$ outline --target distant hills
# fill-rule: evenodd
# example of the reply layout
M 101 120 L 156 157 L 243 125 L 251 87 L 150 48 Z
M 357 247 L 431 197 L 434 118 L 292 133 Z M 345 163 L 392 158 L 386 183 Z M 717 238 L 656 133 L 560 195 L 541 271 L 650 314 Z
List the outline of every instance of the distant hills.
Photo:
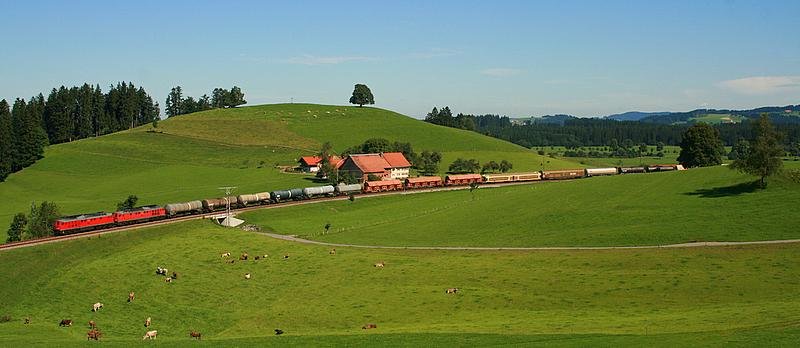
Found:
M 686 112 L 646 112 L 634 111 L 597 117 L 595 118 L 622 121 L 634 121 L 667 125 L 703 122 L 715 124 L 726 123 L 738 123 L 748 119 L 758 118 L 763 112 L 769 114 L 774 123 L 800 123 L 800 104 L 796 105 L 762 107 L 745 110 L 711 109 L 697 109 Z M 579 118 L 573 115 L 558 114 L 536 117 L 510 119 L 515 124 L 558 124 L 563 125 L 567 120 Z

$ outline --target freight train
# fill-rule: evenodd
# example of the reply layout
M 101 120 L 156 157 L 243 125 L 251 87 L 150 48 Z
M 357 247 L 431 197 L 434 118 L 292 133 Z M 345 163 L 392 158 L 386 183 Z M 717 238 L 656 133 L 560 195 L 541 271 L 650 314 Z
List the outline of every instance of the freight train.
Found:
M 522 173 L 480 174 L 462 174 L 448 175 L 444 177 L 432 176 L 408 178 L 403 181 L 396 180 L 367 181 L 362 184 L 346 184 L 330 185 L 263 192 L 167 204 L 164 206 L 152 205 L 123 210 L 112 213 L 101 212 L 67 216 L 56 220 L 53 227 L 56 235 L 60 235 L 171 218 L 181 216 L 210 213 L 227 209 L 227 207 L 236 208 L 326 197 L 433 188 L 449 186 L 467 186 L 477 184 L 494 184 L 546 180 L 564 180 L 598 176 L 680 170 L 685 169 L 680 165 L 665 164 L 648 166 L 596 168 L 542 171 Z

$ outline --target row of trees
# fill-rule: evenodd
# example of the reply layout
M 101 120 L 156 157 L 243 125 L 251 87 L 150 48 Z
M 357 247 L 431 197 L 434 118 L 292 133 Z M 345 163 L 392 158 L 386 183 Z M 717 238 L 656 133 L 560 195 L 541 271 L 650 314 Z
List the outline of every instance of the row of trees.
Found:
M 131 82 L 123 82 L 110 86 L 108 93 L 103 93 L 99 85 L 85 84 L 79 87 L 68 87 L 53 88 L 47 98 L 41 93 L 28 100 L 17 98 L 12 106 L 5 100 L 0 101 L 0 181 L 4 180 L 9 174 L 20 170 L 32 164 L 43 156 L 45 146 L 106 134 L 135 127 L 151 122 L 159 117 L 159 106 L 142 87 L 137 87 Z
M 483 174 L 485 173 L 500 172 L 505 173 L 514 168 L 513 167 L 512 163 L 506 160 L 503 160 L 499 163 L 494 161 L 490 161 L 481 166 L 479 162 L 475 159 L 468 159 L 458 158 L 450 165 L 447 172 L 456 174 L 471 173 L 479 172 Z
M 206 94 L 196 99 L 190 96 L 183 97 L 182 87 L 177 86 L 172 88 L 166 99 L 165 106 L 165 111 L 168 117 L 180 115 L 217 108 L 227 108 L 234 107 L 245 104 L 244 94 L 239 87 L 234 86 L 229 90 L 221 88 L 215 88 L 212 92 L 211 98 Z
M 27 216 L 23 213 L 19 213 L 15 215 L 7 232 L 7 242 L 12 242 L 45 237 L 53 235 L 53 224 L 60 216 L 58 208 L 55 203 L 44 201 L 38 206 L 32 203 L 30 212 Z

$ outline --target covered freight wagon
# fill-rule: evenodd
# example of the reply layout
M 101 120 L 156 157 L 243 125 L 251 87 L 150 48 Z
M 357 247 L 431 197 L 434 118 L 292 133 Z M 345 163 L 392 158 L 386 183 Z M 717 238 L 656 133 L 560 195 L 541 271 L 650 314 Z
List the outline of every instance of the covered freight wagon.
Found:
M 597 176 L 608 175 L 617 175 L 618 173 L 618 169 L 614 167 L 609 167 L 611 168 L 589 168 L 585 169 L 585 173 L 587 177 Z
M 202 202 L 198 200 L 194 201 L 179 203 L 173 203 L 165 205 L 165 210 L 168 216 L 173 216 L 183 214 L 189 214 L 202 211 L 203 206 Z
M 439 187 L 443 186 L 443 181 L 441 177 L 435 176 L 429 176 L 425 177 L 408 178 L 405 183 L 407 188 L 418 188 L 435 187 Z
M 445 177 L 445 185 L 449 186 L 458 185 L 469 185 L 473 183 L 482 183 L 484 178 L 479 174 L 459 174 L 457 175 L 449 175 Z
M 270 200 L 270 196 L 269 192 L 259 192 L 261 193 L 249 194 L 245 194 L 237 196 L 237 201 L 240 206 L 245 206 L 249 204 L 266 204 Z
M 571 169 L 567 170 L 559 170 L 543 171 L 543 178 L 546 180 L 558 180 L 569 179 L 582 178 L 584 175 L 584 169 Z
M 364 192 L 380 192 L 402 190 L 403 188 L 402 182 L 399 180 L 381 180 L 379 181 L 368 181 L 364 183 Z

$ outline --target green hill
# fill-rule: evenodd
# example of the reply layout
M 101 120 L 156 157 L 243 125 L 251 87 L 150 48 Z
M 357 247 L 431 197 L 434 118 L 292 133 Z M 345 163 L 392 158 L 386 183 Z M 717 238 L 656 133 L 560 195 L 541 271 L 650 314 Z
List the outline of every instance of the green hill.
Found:
M 47 147 L 44 159 L 32 166 L 12 175 L 0 185 L 0 226 L 8 226 L 14 213 L 28 211 L 31 203 L 45 200 L 57 202 L 64 214 L 110 210 L 130 194 L 138 195 L 141 204 L 158 204 L 219 196 L 219 186 L 238 186 L 237 192 L 252 192 L 313 185 L 306 175 L 282 173 L 275 165 L 292 166 L 301 155 L 313 154 L 324 141 L 331 141 L 339 151 L 373 137 L 411 142 L 418 152 L 426 149 L 442 151 L 444 155 L 442 170 L 459 155 L 483 161 L 508 159 L 517 171 L 539 169 L 542 158 L 531 151 L 513 144 L 471 132 L 436 126 L 389 111 L 373 108 L 300 104 L 279 104 L 215 110 L 170 118 L 159 123 L 159 133 L 148 132 L 150 125 L 124 132 Z M 570 162 L 550 159 L 549 167 L 560 168 L 579 166 Z
M 595 251 L 497 252 L 378 250 L 340 248 L 331 256 L 328 248 L 274 240 L 254 233 L 216 226 L 206 220 L 1 252 L 0 285 L 0 317 L 8 315 L 12 321 L 0 323 L 0 346 L 65 346 L 86 344 L 86 322 L 94 319 L 104 334 L 103 345 L 128 346 L 142 341 L 144 318 L 152 317 L 152 328 L 159 331 L 158 342 L 169 345 L 250 346 L 276 345 L 307 346 L 349 345 L 370 346 L 425 346 L 458 343 L 466 346 L 549 344 L 568 346 L 667 346 L 722 345 L 734 340 L 755 346 L 796 342 L 800 334 L 798 326 L 800 271 L 795 265 L 800 253 L 798 245 L 775 245 L 716 248 Z M 219 254 L 225 252 L 269 255 L 267 259 L 226 264 Z M 169 285 L 153 272 L 158 265 L 179 273 L 178 279 Z M 198 344 L 187 337 L 190 330 L 201 331 L 204 340 Z M 60 319 L 73 319 L 74 327 L 58 328 Z M 92 304 L 99 301 L 105 305 L 98 313 L 90 312 Z M 445 295 L 444 288 L 459 287 L 458 295 Z M 377 323 L 377 330 L 361 330 L 365 323 Z M 134 302 L 126 303 L 128 291 L 137 293 Z M 275 327 L 286 331 L 284 336 L 274 337 Z M 372 266 L 381 260 L 387 264 L 382 270 Z M 33 321 L 27 326 L 21 320 L 28 315 Z M 252 273 L 252 279 L 244 280 L 243 273 Z

